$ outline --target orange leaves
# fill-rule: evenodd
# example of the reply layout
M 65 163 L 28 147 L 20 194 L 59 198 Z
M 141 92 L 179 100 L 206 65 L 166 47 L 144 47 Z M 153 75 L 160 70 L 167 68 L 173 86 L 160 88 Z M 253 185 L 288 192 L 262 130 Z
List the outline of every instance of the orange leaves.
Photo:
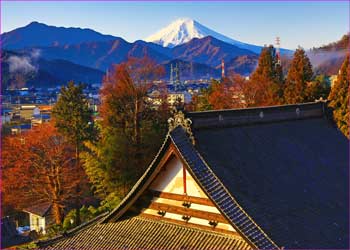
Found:
M 245 107 L 243 92 L 243 87 L 246 81 L 242 77 L 236 74 L 231 74 L 226 78 L 221 81 L 222 82 L 213 81 L 209 89 L 203 92 L 201 96 L 195 96 L 193 100 L 196 104 L 199 110 L 214 109 L 214 110 L 225 109 L 241 108 Z
M 19 210 L 31 205 L 37 204 L 38 200 L 54 203 L 62 204 L 74 194 L 76 185 L 84 179 L 84 173 L 82 169 L 75 166 L 74 149 L 66 140 L 64 137 L 59 134 L 52 123 L 41 125 L 25 133 L 18 135 L 4 138 L 2 155 L 3 161 L 2 169 L 3 177 L 3 183 L 2 190 L 4 193 L 4 203 L 8 205 L 13 205 Z

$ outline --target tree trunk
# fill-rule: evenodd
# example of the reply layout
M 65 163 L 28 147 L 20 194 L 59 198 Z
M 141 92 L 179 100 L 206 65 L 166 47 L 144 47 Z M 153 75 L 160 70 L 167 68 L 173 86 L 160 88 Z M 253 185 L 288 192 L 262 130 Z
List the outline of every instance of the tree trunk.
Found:
M 136 159 L 136 174 L 138 175 L 140 174 L 141 156 L 142 156 L 140 151 L 141 145 L 141 121 L 139 113 L 140 113 L 140 102 L 137 98 L 135 101 L 135 105 L 134 124 L 134 137 L 136 153 L 135 155 Z
M 56 202 L 53 202 L 52 206 L 55 222 L 56 224 L 61 225 L 63 219 L 61 206 Z
M 141 140 L 140 131 L 140 126 L 139 111 L 140 113 L 139 106 L 139 100 L 137 99 L 136 98 L 135 103 L 134 121 L 134 140 L 136 145 L 139 145 Z
M 75 225 L 78 226 L 81 224 L 80 211 L 80 189 L 79 184 L 77 184 L 76 189 L 76 218 Z M 76 144 L 76 169 L 80 168 L 80 156 L 79 143 L 77 139 Z

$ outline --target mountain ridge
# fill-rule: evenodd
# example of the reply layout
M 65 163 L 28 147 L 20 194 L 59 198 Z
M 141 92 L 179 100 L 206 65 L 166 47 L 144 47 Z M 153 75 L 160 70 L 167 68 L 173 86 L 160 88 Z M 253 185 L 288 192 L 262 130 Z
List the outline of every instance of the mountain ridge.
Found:
M 110 66 L 124 61 L 131 57 L 141 57 L 148 56 L 156 62 L 161 64 L 167 61 L 177 59 L 185 61 L 208 65 L 215 68 L 220 64 L 222 59 L 229 61 L 237 56 L 248 55 L 257 55 L 249 50 L 241 49 L 233 45 L 221 41 L 215 38 L 209 36 L 200 39 L 195 38 L 185 44 L 180 45 L 173 48 L 167 48 L 140 40 L 133 43 L 130 43 L 121 38 L 109 41 L 89 42 L 77 44 L 46 47 L 37 47 L 21 50 L 21 52 L 30 54 L 34 51 L 40 51 L 41 56 L 49 60 L 58 59 L 68 60 L 74 63 L 104 71 L 110 68 Z
M 2 44 L 2 48 L 12 50 L 22 49 L 27 47 L 40 46 L 48 46 L 70 44 L 74 44 L 81 43 L 87 41 L 101 41 L 114 40 L 116 37 L 109 35 L 105 35 L 103 34 L 88 28 L 84 28 L 71 27 L 67 28 L 54 26 L 34 21 L 25 26 L 17 28 L 11 31 L 7 32 L 1 34 Z M 41 34 L 45 34 L 44 36 Z

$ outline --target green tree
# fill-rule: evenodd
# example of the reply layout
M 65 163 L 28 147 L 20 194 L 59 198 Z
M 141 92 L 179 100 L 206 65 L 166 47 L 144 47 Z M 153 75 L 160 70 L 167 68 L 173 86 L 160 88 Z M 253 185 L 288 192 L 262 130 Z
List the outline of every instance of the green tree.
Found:
M 243 90 L 247 106 L 262 106 L 275 105 L 281 103 L 281 99 L 283 95 L 283 75 L 282 66 L 278 64 L 278 60 L 274 46 L 264 47 L 261 52 L 256 70 L 253 73 L 250 80 L 244 85 Z
M 95 132 L 94 126 L 92 120 L 92 111 L 89 107 L 89 104 L 83 91 L 84 89 L 84 84 L 75 85 L 73 81 L 69 82 L 67 87 L 63 86 L 62 88 L 57 102 L 53 108 L 52 114 L 55 122 L 55 125 L 62 134 L 67 137 L 75 147 L 76 153 L 76 158 L 79 162 L 79 158 L 80 151 L 83 146 L 83 142 L 87 140 L 91 140 L 94 138 Z
M 313 102 L 321 98 L 325 100 L 327 99 L 330 92 L 330 83 L 329 78 L 328 78 L 324 75 L 319 75 L 315 77 L 314 81 L 308 83 L 305 92 L 306 90 L 306 101 L 311 102 Z
M 338 75 L 337 79 L 332 87 L 328 98 L 330 101 L 329 106 L 334 109 L 333 113 L 334 119 L 338 127 L 342 132 L 346 136 L 349 138 L 349 128 L 350 124 L 349 119 L 350 119 L 349 112 L 349 81 L 350 77 L 349 60 L 349 56 L 348 54 L 342 65 Z
M 289 69 L 286 81 L 284 92 L 284 99 L 287 104 L 303 103 L 307 101 L 307 95 L 306 90 L 308 83 L 312 82 L 313 76 L 313 72 L 311 63 L 305 52 L 302 48 L 299 48 L 295 51 L 294 56 Z
M 95 134 L 94 126 L 92 120 L 92 111 L 89 107 L 88 101 L 83 91 L 84 89 L 84 84 L 75 85 L 73 81 L 69 82 L 67 87 L 63 86 L 61 89 L 60 95 L 57 102 L 54 107 L 52 112 L 55 124 L 59 132 L 63 134 L 75 147 L 75 155 L 77 167 L 80 167 L 80 153 L 83 147 L 83 141 L 92 140 Z M 77 214 L 77 218 L 79 218 L 79 209 L 76 209 Z M 76 186 L 77 192 L 82 187 Z M 77 207 L 79 207 L 79 200 L 77 200 Z M 79 219 L 77 221 L 79 224 Z

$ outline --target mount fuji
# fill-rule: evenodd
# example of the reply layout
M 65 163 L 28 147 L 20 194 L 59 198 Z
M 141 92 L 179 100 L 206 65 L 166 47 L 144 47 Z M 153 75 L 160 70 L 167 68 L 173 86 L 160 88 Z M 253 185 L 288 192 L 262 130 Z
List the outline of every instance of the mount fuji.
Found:
M 180 18 L 171 23 L 167 26 L 156 33 L 146 38 L 145 41 L 155 43 L 161 45 L 165 47 L 170 47 L 170 48 L 186 43 L 195 38 L 201 38 L 211 36 L 217 39 L 222 41 L 236 46 L 243 49 L 247 49 L 256 53 L 260 53 L 262 47 L 255 45 L 244 43 L 230 38 L 208 28 L 196 21 L 192 19 L 188 18 Z

